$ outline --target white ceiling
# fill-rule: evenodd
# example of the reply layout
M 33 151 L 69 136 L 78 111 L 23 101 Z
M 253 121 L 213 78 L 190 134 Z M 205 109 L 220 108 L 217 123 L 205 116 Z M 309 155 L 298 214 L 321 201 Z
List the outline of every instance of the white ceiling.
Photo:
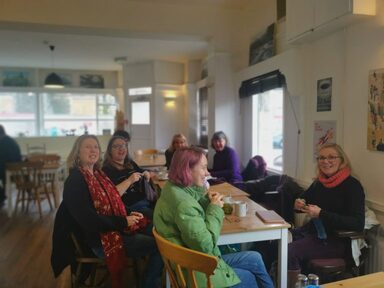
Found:
M 96 34 L 90 35 L 83 32 L 70 33 L 61 31 L 57 32 L 21 31 L 20 29 L 12 30 L 6 30 L 3 28 L 0 32 L 0 66 L 19 67 L 58 68 L 67 69 L 117 70 L 121 69 L 121 65 L 113 61 L 117 57 L 127 57 L 127 62 L 139 62 L 157 59 L 181 62 L 185 62 L 189 59 L 200 59 L 205 57 L 207 49 L 207 42 L 201 39 L 195 39 L 183 37 L 172 38 L 156 36 L 156 37 L 143 36 L 121 35 L 107 36 Z M 53 56 L 54 64 L 52 65 L 51 54 L 47 42 L 56 46 Z

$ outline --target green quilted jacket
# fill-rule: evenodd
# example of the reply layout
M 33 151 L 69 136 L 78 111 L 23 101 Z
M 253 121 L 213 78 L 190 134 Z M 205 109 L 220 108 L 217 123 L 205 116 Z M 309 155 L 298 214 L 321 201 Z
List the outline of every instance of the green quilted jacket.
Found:
M 220 251 L 217 245 L 217 241 L 220 234 L 222 224 L 224 216 L 224 212 L 219 206 L 211 204 L 206 196 L 203 188 L 195 186 L 187 187 L 180 187 L 168 181 L 162 190 L 161 195 L 156 204 L 154 215 L 154 224 L 158 233 L 171 242 L 218 257 L 219 261 L 213 276 L 211 276 L 212 283 L 215 288 L 222 287 L 228 287 L 240 283 L 240 280 L 230 266 L 229 266 L 222 260 Z M 204 274 L 198 273 L 196 275 L 199 287 L 205 287 L 206 283 L 206 278 Z

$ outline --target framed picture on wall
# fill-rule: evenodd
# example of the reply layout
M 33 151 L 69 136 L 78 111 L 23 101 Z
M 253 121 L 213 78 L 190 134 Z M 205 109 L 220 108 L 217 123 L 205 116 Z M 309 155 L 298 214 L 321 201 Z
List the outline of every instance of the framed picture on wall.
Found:
M 275 25 L 274 23 L 270 25 L 269 25 L 266 31 L 259 37 L 252 42 L 250 46 L 249 57 L 249 65 L 253 65 L 260 62 L 265 60 L 275 55 L 274 42 L 274 31 Z
M 321 79 L 317 81 L 317 112 L 330 111 L 331 111 L 332 105 L 332 78 L 324 78 L 326 79 Z
M 374 151 L 379 151 L 384 152 L 384 86 L 384 69 L 378 69 L 369 71 L 369 80 L 368 103 L 367 140 L 367 149 Z
M 80 87 L 87 88 L 104 88 L 104 78 L 102 75 L 94 74 L 84 74 L 80 75 Z
M 32 86 L 33 82 L 32 76 L 33 78 L 33 74 L 31 71 L 16 70 L 4 70 L 2 73 L 2 86 L 7 87 L 28 87 Z

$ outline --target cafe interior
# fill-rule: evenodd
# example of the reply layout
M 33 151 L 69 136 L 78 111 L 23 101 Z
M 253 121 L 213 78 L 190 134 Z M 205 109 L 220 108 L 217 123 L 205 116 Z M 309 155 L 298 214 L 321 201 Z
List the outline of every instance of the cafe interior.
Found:
M 366 231 L 363 238 L 368 244 L 364 265 L 355 281 L 347 287 L 384 287 L 384 233 L 381 226 L 384 222 L 383 138 L 384 134 L 384 0 L 184 0 L 54 1 L 1 0 L 0 8 L 0 123 L 18 144 L 25 160 L 36 147 L 42 154 L 57 155 L 56 164 L 48 163 L 46 198 L 53 201 L 33 201 L 27 210 L 18 203 L 17 188 L 10 173 L 6 189 L 8 198 L 0 210 L 0 287 L 83 287 L 73 285 L 73 274 L 68 267 L 58 278 L 54 278 L 50 263 L 53 225 L 57 208 L 61 201 L 64 181 L 68 174 L 65 162 L 77 137 L 83 134 L 94 134 L 99 139 L 103 153 L 115 129 L 130 132 L 129 152 L 143 168 L 159 173 L 165 164 L 164 153 L 170 145 L 173 135 L 181 133 L 187 137 L 189 145 L 199 146 L 207 151 L 208 167 L 212 168 L 215 151 L 211 146 L 211 137 L 217 131 L 223 131 L 228 139 L 227 145 L 236 150 L 242 170 L 254 155 L 262 155 L 267 165 L 267 174 L 275 176 L 287 175 L 303 190 L 308 189 L 316 175 L 318 147 L 325 143 L 338 143 L 351 161 L 352 175 L 360 181 L 365 193 L 365 207 L 375 216 L 374 231 Z M 284 197 L 274 195 L 270 206 L 252 202 L 248 205 L 246 224 L 250 236 L 246 237 L 240 221 L 230 217 L 218 241 L 222 245 L 241 243 L 242 249 L 250 242 L 276 242 L 277 264 L 276 287 L 287 287 L 287 248 L 291 221 L 268 225 L 254 214 L 260 209 L 275 209 L 282 216 Z M 232 186 L 214 190 L 237 197 L 245 197 L 244 192 Z M 136 277 L 130 269 L 126 280 L 128 287 L 138 287 L 130 279 Z M 155 178 L 155 184 L 160 192 L 165 182 Z M 150 149 L 156 152 L 146 155 L 142 152 Z M 338 287 L 329 283 L 323 287 Z M 374 282 L 377 286 L 364 286 Z

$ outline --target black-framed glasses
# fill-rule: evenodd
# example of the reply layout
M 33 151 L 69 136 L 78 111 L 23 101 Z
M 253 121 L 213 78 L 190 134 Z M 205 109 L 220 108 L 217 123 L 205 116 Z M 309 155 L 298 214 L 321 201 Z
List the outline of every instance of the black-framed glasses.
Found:
M 121 149 L 126 149 L 128 148 L 127 144 L 113 144 L 112 147 L 112 149 L 120 150 Z
M 330 162 L 332 162 L 339 158 L 343 158 L 340 156 L 326 156 L 328 157 L 323 156 L 319 156 L 315 159 L 317 159 L 317 161 L 320 161 L 318 162 L 328 160 Z

